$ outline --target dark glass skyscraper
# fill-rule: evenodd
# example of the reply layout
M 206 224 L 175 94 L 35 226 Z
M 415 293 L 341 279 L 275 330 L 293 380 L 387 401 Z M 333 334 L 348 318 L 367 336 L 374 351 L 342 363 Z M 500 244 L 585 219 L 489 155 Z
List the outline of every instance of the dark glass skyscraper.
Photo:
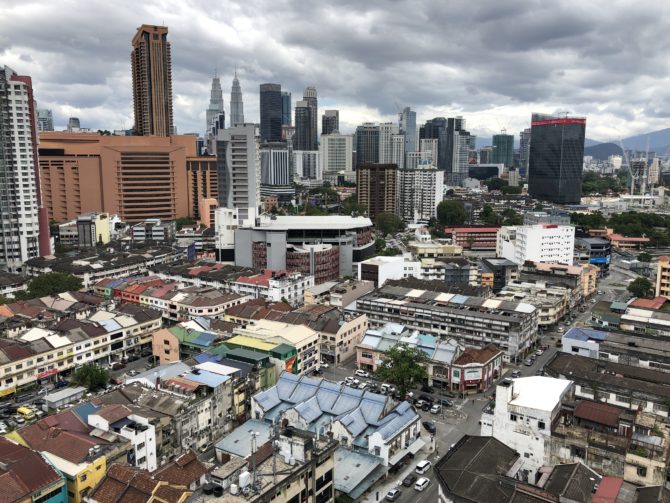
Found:
M 379 143 L 380 131 L 379 126 L 371 123 L 367 123 L 357 127 L 356 132 L 356 169 L 363 164 L 374 163 L 379 163 Z
M 514 166 L 514 136 L 503 133 L 493 136 L 492 155 L 492 162 L 496 164 L 503 164 L 508 168 Z
M 292 123 L 292 114 L 291 93 L 285 91 L 281 93 L 282 107 L 282 116 L 281 121 L 282 125 L 286 125 L 290 126 Z
M 337 131 L 339 132 L 339 110 L 325 110 L 325 111 L 322 117 L 322 135 L 332 134 L 333 132 Z
M 532 197 L 560 204 L 579 204 L 581 199 L 582 175 L 586 118 L 555 116 L 540 114 L 532 114 L 528 181 L 529 179 L 529 192 Z
M 277 84 L 267 83 L 260 85 L 260 136 L 262 142 L 276 142 L 281 141 L 282 109 L 282 98 L 281 85 Z
M 317 92 L 315 88 L 311 86 L 305 88 L 303 96 L 303 101 L 307 103 L 311 108 L 311 118 L 309 135 L 310 133 L 309 148 L 305 150 L 318 150 L 318 105 Z
M 312 137 L 311 133 L 312 119 L 312 108 L 307 101 L 302 100 L 296 102 L 295 113 L 295 133 L 293 137 L 293 147 L 295 151 L 312 150 Z

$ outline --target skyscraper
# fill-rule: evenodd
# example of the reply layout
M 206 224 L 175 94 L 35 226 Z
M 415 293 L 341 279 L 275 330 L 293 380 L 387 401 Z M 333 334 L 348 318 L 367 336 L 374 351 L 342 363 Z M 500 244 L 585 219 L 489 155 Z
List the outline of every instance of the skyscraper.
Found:
M 356 141 L 356 169 L 358 169 L 361 165 L 371 163 L 379 163 L 379 150 L 380 130 L 379 126 L 373 123 L 365 123 L 357 127 L 355 139 Z
M 397 125 L 388 121 L 388 123 L 379 123 L 379 163 L 386 164 L 393 162 L 393 136 L 399 134 L 399 129 Z
M 206 126 L 205 130 L 208 134 L 214 120 L 219 120 L 221 114 L 224 114 L 224 125 L 225 123 L 225 119 L 224 102 L 222 93 L 222 89 L 219 78 L 215 75 L 212 80 L 209 105 L 206 111 Z
M 50 254 L 50 246 L 47 215 L 42 206 L 40 188 L 40 178 L 37 163 L 37 129 L 31 77 L 17 75 L 10 67 L 0 67 L 0 195 L 0 222 L 0 267 L 12 271 L 20 271 L 24 261 L 38 256 Z
M 325 110 L 325 111 L 322 117 L 322 130 L 321 134 L 324 135 L 332 134 L 333 132 L 337 131 L 339 132 L 339 110 Z
M 532 114 L 528 180 L 529 180 L 529 192 L 532 197 L 560 204 L 579 204 L 581 199 L 583 159 L 586 119 L 582 117 L 557 116 L 541 114 Z
M 311 145 L 312 108 L 307 101 L 302 100 L 295 103 L 295 133 L 293 137 L 293 144 L 294 150 L 302 151 L 311 150 Z
M 527 177 L 530 148 L 531 128 L 527 128 L 520 132 L 519 161 L 519 175 L 522 177 Z
M 504 129 L 502 133 L 493 136 L 492 155 L 492 163 L 497 164 L 503 164 L 508 168 L 514 166 L 514 136 L 506 134 Z
M 78 132 L 81 128 L 80 123 L 80 119 L 77 117 L 70 117 L 68 120 L 67 130 L 70 132 Z
M 52 131 L 54 130 L 52 110 L 48 109 L 37 109 L 37 121 L 38 131 Z
M 136 135 L 170 136 L 174 131 L 173 118 L 171 60 L 170 44 L 167 40 L 168 28 L 164 26 L 141 25 L 132 40 L 132 50 L 131 54 L 133 89 L 135 125 Z
M 397 165 L 399 169 L 403 169 L 405 166 L 405 135 L 401 134 L 394 134 L 391 138 L 391 160 L 390 162 Z
M 397 191 L 397 176 L 398 170 L 396 164 L 387 164 L 370 163 L 359 166 L 356 172 L 356 179 L 358 203 L 367 207 L 369 217 L 374 221 L 379 213 L 396 213 Z
M 230 103 L 231 110 L 230 117 L 230 128 L 234 127 L 238 124 L 244 124 L 243 99 L 241 87 L 237 76 L 237 72 L 235 70 L 234 78 L 232 83 Z
M 282 91 L 282 126 L 292 126 L 292 97 L 290 92 Z
M 416 151 L 417 145 L 416 112 L 411 110 L 409 107 L 405 107 L 399 115 L 399 121 L 400 131 L 405 137 L 405 152 L 407 153 Z
M 309 86 L 305 88 L 303 96 L 303 101 L 307 103 L 310 107 L 312 109 L 311 114 L 309 148 L 304 150 L 318 150 L 318 107 L 317 92 L 314 87 Z
M 260 85 L 260 136 L 261 142 L 277 142 L 281 141 L 282 112 L 282 93 L 280 84 L 266 83 Z
M 447 119 L 440 117 L 427 121 L 420 129 L 420 139 L 438 139 L 438 156 L 437 163 L 438 169 L 445 171 L 445 182 L 452 185 L 459 185 L 467 175 L 468 154 L 474 143 L 474 138 L 465 128 L 465 118 L 459 117 Z

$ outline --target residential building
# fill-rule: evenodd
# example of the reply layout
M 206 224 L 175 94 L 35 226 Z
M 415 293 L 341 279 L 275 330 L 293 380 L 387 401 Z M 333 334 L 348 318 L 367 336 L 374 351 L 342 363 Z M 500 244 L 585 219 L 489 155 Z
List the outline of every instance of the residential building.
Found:
M 546 262 L 533 262 L 527 261 L 519 269 L 519 279 L 523 281 L 543 281 L 569 288 L 572 290 L 573 302 L 581 302 L 582 300 L 591 298 L 597 292 L 597 278 L 599 269 L 594 265 L 589 264 L 581 265 L 570 265 Z
M 281 96 L 282 111 L 281 120 L 281 126 L 292 126 L 292 116 L 291 93 L 286 91 L 282 91 Z M 284 138 L 283 127 L 281 140 L 283 141 L 287 140 Z
M 405 165 L 405 160 L 406 156 L 405 151 L 405 138 L 403 134 L 394 134 L 391 138 L 391 163 L 397 165 L 399 169 L 404 169 Z
M 356 172 L 363 164 L 379 163 L 380 141 L 380 130 L 379 126 L 373 123 L 365 123 L 356 128 L 355 136 L 356 140 L 356 161 L 355 166 Z
M 658 259 L 656 283 L 656 297 L 661 296 L 670 299 L 670 257 L 666 256 L 662 256 Z
M 443 198 L 444 173 L 431 164 L 421 164 L 415 169 L 399 169 L 398 174 L 398 215 L 407 223 L 426 223 L 431 219 L 436 217 L 436 208 Z
M 253 221 L 260 213 L 260 166 L 258 136 L 258 127 L 253 124 L 239 124 L 231 128 L 219 132 L 219 136 L 216 143 L 217 147 L 217 170 L 219 174 L 218 190 L 219 194 L 219 205 L 223 207 L 236 210 L 240 222 Z
M 417 151 L 417 147 L 418 133 L 416 127 L 416 112 L 411 110 L 410 107 L 405 107 L 399 114 L 399 129 L 404 138 L 405 142 L 404 153 L 412 153 Z M 433 162 L 437 162 L 436 158 L 433 158 Z
M 518 170 L 515 168 L 509 168 L 508 173 L 508 182 L 509 186 L 514 187 L 518 187 L 520 184 L 520 178 Z
M 473 226 L 471 227 L 465 227 L 445 228 L 444 230 L 447 237 L 451 237 L 453 244 L 460 246 L 465 249 L 478 250 L 495 250 L 499 227 L 481 227 Z
M 358 270 L 357 279 L 363 281 L 371 281 L 377 288 L 383 286 L 389 280 L 395 280 L 405 278 L 405 258 L 402 256 L 376 256 L 358 263 Z
M 355 310 L 368 315 L 369 324 L 372 328 L 379 327 L 389 322 L 400 324 L 427 334 L 444 338 L 450 337 L 467 346 L 483 346 L 493 343 L 504 352 L 504 362 L 516 361 L 536 343 L 538 316 L 536 308 L 529 304 L 440 292 L 434 292 L 413 288 L 386 285 L 376 291 L 357 300 Z
M 494 345 L 490 344 L 481 348 L 467 347 L 457 356 L 450 367 L 450 389 L 463 394 L 480 393 L 486 391 L 502 374 L 503 356 L 503 352 Z
M 150 218 L 136 224 L 131 227 L 131 237 L 133 242 L 142 243 L 159 243 L 170 244 L 175 236 L 176 227 L 175 222 L 164 222 L 157 218 Z
M 591 264 L 599 268 L 599 274 L 603 274 L 609 270 L 609 265 L 611 261 L 611 245 L 608 239 L 597 237 L 580 237 L 575 239 L 575 262 L 582 264 Z
M 531 129 L 527 128 L 519 133 L 519 173 L 522 178 L 528 178 L 528 171 L 530 152 Z
M 303 102 L 305 102 L 310 109 L 310 120 L 307 147 L 305 148 L 299 148 L 296 144 L 296 150 L 318 150 L 318 139 L 319 135 L 318 130 L 318 105 L 317 92 L 315 87 L 309 86 L 305 88 L 303 95 Z M 297 125 L 297 118 L 296 120 L 296 127 Z
M 377 216 L 381 213 L 387 213 L 396 214 L 398 191 L 397 183 L 398 173 L 397 165 L 392 164 L 359 164 L 356 171 L 356 180 L 358 203 L 365 206 L 371 219 L 375 221 Z
M 322 166 L 323 179 L 333 184 L 337 183 L 339 176 L 343 176 L 348 181 L 354 181 L 355 177 L 352 163 L 353 141 L 352 135 L 343 135 L 337 132 L 321 135 L 320 151 L 319 149 Z
M 551 433 L 561 419 L 561 407 L 564 400 L 571 398 L 573 383 L 569 380 L 538 376 L 502 380 L 497 386 L 496 391 L 495 406 L 492 411 L 487 409 L 481 417 L 481 435 L 494 437 L 524 456 L 523 468 L 528 474 L 530 480 L 535 480 L 540 468 L 548 462 L 546 451 L 551 442 Z
M 37 109 L 37 128 L 39 132 L 48 131 L 54 131 L 53 115 L 52 110 L 48 109 Z
M 348 279 L 340 282 L 327 282 L 320 285 L 305 290 L 304 305 L 323 304 L 330 305 L 335 307 L 344 308 L 353 302 L 358 298 L 374 290 L 374 283 L 369 281 L 361 281 L 352 279 Z
M 409 241 L 406 246 L 408 250 L 414 258 L 422 259 L 427 258 L 440 259 L 445 258 L 462 257 L 463 248 L 457 245 L 449 244 L 442 241 L 434 241 L 430 239 L 430 235 L 427 235 L 426 239 L 419 241 Z
M 273 186 L 280 185 L 289 185 L 293 182 L 291 170 L 291 152 L 285 144 L 280 143 L 265 146 L 260 149 L 260 167 L 261 185 L 269 185 Z
M 544 200 L 559 204 L 579 204 L 581 200 L 582 174 L 586 119 L 578 117 L 556 116 L 534 113 L 532 116 L 528 171 L 529 193 L 533 198 Z
M 299 151 L 295 150 L 293 153 L 293 181 L 300 184 L 310 187 L 316 187 L 321 186 L 324 178 L 322 169 L 323 165 L 321 161 L 320 152 L 316 150 L 312 151 Z M 295 198 L 295 189 L 291 185 L 291 198 Z
M 213 155 L 208 156 L 202 156 L 190 157 L 186 159 L 188 195 L 187 194 L 189 216 L 200 221 L 207 219 L 208 215 L 201 212 L 200 210 L 203 200 L 209 200 L 213 199 L 218 205 L 219 190 L 218 188 L 219 178 L 217 170 L 217 158 Z
M 167 37 L 169 29 L 165 26 L 141 25 L 133 38 L 131 55 L 135 127 L 135 133 L 140 136 L 169 136 L 175 133 L 173 121 L 171 51 Z
M 0 67 L 0 161 L 3 199 L 0 203 L 0 217 L 4 223 L 0 232 L 0 267 L 11 272 L 21 272 L 23 261 L 36 257 L 51 254 L 47 214 L 42 205 L 40 172 L 37 166 L 37 124 L 31 77 L 16 74 L 10 67 Z
M 93 247 L 100 245 L 108 244 L 111 239 L 110 217 L 108 213 L 93 213 L 78 215 L 76 224 L 77 228 L 78 244 L 79 247 Z
M 339 110 L 325 110 L 322 119 L 322 126 L 321 135 L 328 135 L 339 132 Z
M 459 117 L 446 119 L 441 117 L 427 121 L 420 129 L 419 139 L 438 139 L 438 148 L 436 166 L 445 172 L 445 184 L 460 186 L 468 174 L 468 154 L 471 146 L 474 146 L 474 138 L 465 128 L 465 118 Z
M 235 71 L 234 78 L 232 84 L 230 102 L 230 127 L 232 128 L 238 125 L 244 124 L 243 99 L 242 92 L 236 70 Z
M 567 225 L 541 224 L 539 225 L 505 226 L 498 231 L 496 250 L 497 256 L 505 258 L 521 265 L 527 261 L 542 262 L 554 262 L 571 265 L 573 261 L 575 237 L 575 227 Z
M 510 282 L 518 278 L 518 271 L 519 267 L 516 263 L 506 259 L 492 258 L 485 258 L 480 261 L 481 267 L 481 271 L 480 275 L 481 281 L 481 285 L 488 287 L 495 293 L 499 292 Z
M 25 276 L 10 273 L 0 272 L 0 296 L 10 299 L 15 298 L 15 293 L 27 290 L 30 278 Z
M 62 221 L 75 219 L 79 215 L 91 212 L 104 212 L 118 215 L 123 221 L 133 223 L 152 218 L 171 220 L 190 215 L 187 170 L 187 159 L 196 155 L 196 136 L 109 136 L 93 133 L 44 132 L 40 136 L 40 172 L 44 204 L 50 220 Z M 118 188 L 110 192 L 109 187 Z
M 497 294 L 495 298 L 519 302 L 524 302 L 535 306 L 538 312 L 538 325 L 546 328 L 557 325 L 577 304 L 579 298 L 572 295 L 573 291 L 569 288 L 538 281 L 530 281 L 512 280 L 506 284 L 502 290 Z
M 514 167 L 514 135 L 507 134 L 504 129 L 501 134 L 493 135 L 492 142 L 493 142 L 492 149 L 492 158 L 491 162 L 495 164 L 504 164 L 506 168 Z
M 281 142 L 282 113 L 282 97 L 281 84 L 260 84 L 260 142 Z
M 379 149 L 378 164 L 389 164 L 393 163 L 393 137 L 399 134 L 399 129 L 397 124 L 387 122 L 389 123 L 380 123 L 378 127 L 379 129 Z

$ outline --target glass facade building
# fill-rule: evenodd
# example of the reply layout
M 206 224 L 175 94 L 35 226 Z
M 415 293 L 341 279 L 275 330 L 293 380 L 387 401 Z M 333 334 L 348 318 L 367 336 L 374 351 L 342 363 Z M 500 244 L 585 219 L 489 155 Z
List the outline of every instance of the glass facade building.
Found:
M 261 141 L 266 142 L 277 142 L 281 141 L 282 121 L 282 98 L 281 85 L 268 83 L 260 85 L 260 131 Z

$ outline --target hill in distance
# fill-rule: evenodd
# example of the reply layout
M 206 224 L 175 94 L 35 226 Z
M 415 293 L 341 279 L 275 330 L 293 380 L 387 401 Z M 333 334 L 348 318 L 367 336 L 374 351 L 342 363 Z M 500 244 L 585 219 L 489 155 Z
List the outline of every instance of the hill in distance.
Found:
M 602 160 L 606 160 L 612 155 L 617 155 L 622 156 L 622 150 L 620 146 L 613 143 L 601 143 L 589 146 L 586 146 L 584 150 L 584 156 L 591 156 L 595 159 Z

